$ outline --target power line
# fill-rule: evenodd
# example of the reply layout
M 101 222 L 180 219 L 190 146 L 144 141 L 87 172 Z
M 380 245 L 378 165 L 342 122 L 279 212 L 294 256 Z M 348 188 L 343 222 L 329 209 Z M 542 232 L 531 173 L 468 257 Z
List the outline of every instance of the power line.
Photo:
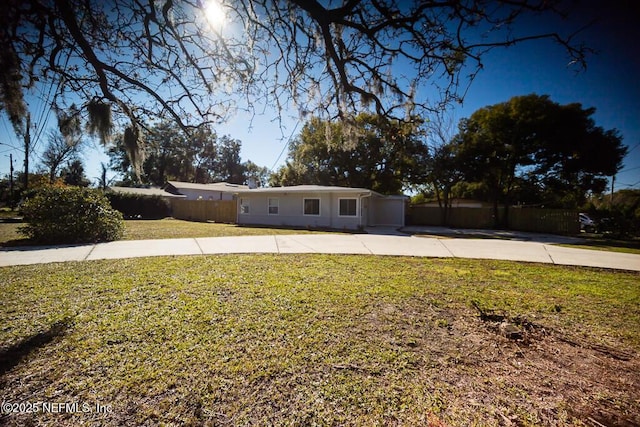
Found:
M 45 101 L 40 97 L 38 97 L 41 103 L 40 113 L 38 117 L 38 121 L 36 124 L 37 127 L 34 140 L 33 148 L 34 152 L 36 145 L 40 142 L 40 138 L 48 122 L 50 114 L 51 106 L 50 100 L 53 89 L 54 83 L 52 80 L 49 84 L 49 88 Z M 40 87 L 39 92 L 43 95 L 45 94 Z
M 296 121 L 294 128 L 290 134 L 290 135 L 283 147 L 278 157 L 271 168 L 270 167 L 270 171 L 273 171 L 274 168 L 279 161 L 283 154 L 286 148 L 290 147 L 289 146 L 294 133 L 299 125 L 299 121 Z
M 640 142 L 639 142 L 635 144 L 632 148 L 628 150 L 627 154 L 631 153 L 634 150 L 640 146 Z
M 632 168 L 630 168 L 621 170 L 620 172 L 619 170 L 619 173 L 623 172 L 627 172 L 635 170 L 640 169 L 640 166 Z
M 49 84 L 49 88 L 48 92 L 46 96 L 46 101 L 42 104 L 42 108 L 39 120 L 40 125 L 38 125 L 40 129 L 37 133 L 35 139 L 36 143 L 32 146 L 35 150 L 35 145 L 37 145 L 49 119 L 52 105 L 59 92 L 62 81 L 61 76 L 57 81 L 55 92 L 53 94 L 53 100 L 51 100 L 55 79 L 52 79 Z M 70 59 L 71 53 L 69 53 L 65 61 L 64 69 L 66 69 L 68 65 Z M 39 86 L 38 89 L 41 94 L 45 94 Z M 38 99 L 42 102 L 41 98 Z
M 618 182 L 618 186 L 622 186 L 626 188 L 630 188 L 634 187 L 638 185 L 640 185 L 640 181 L 637 182 L 633 184 L 619 183 Z

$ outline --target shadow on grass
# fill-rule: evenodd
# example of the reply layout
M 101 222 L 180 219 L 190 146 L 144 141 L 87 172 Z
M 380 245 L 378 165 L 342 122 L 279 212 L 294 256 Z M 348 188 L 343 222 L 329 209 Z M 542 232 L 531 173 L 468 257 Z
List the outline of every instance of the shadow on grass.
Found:
M 580 246 L 589 247 L 595 249 L 606 249 L 610 248 L 623 249 L 628 249 L 640 252 L 640 239 L 636 238 L 634 239 L 616 239 L 605 237 L 587 237 L 579 243 Z
M 19 239 L 1 243 L 0 246 L 0 252 L 36 251 L 39 250 L 65 248 L 86 246 L 89 245 L 93 245 L 96 243 L 82 243 L 46 244 L 32 241 L 28 239 Z
M 7 248 L 11 248 L 29 246 L 36 246 L 39 244 L 38 243 L 30 239 L 26 238 L 20 238 L 22 239 L 17 239 L 9 240 L 4 242 L 0 242 L 0 247 Z
M 46 331 L 33 335 L 10 347 L 0 351 L 0 375 L 4 374 L 16 366 L 26 357 L 33 352 L 43 347 L 58 337 L 63 336 L 74 323 L 69 319 L 65 319 L 55 323 Z

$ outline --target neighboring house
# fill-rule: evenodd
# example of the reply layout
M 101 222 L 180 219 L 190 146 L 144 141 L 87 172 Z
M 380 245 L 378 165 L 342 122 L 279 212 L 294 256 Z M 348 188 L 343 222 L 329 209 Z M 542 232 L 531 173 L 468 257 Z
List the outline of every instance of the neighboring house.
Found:
M 404 226 L 406 196 L 384 196 L 371 190 L 359 188 L 307 185 L 300 186 L 259 188 L 236 191 L 238 198 L 238 224 L 266 225 L 342 229 L 357 229 L 369 226 Z
M 174 181 L 168 181 L 165 190 L 170 193 L 182 195 L 186 196 L 186 200 L 234 200 L 234 193 L 235 193 L 241 190 L 249 189 L 249 186 L 234 184 L 223 182 L 204 184 L 191 183 Z
M 172 194 L 167 192 L 160 188 L 146 188 L 124 187 L 111 186 L 107 188 L 114 193 L 130 194 L 134 195 L 151 196 L 159 196 L 164 197 L 168 199 L 177 198 L 185 198 L 185 195 Z

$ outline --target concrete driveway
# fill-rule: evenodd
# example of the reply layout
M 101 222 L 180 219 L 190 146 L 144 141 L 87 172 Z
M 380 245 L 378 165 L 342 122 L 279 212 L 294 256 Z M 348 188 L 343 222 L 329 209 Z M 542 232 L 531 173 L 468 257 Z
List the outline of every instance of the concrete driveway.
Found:
M 57 262 L 173 255 L 201 255 L 243 253 L 275 253 L 282 254 L 299 253 L 352 254 L 458 258 L 495 259 L 602 268 L 640 271 L 640 255 L 560 247 L 540 241 L 463 238 L 439 238 L 397 233 L 391 234 L 386 233 L 370 234 L 320 234 L 197 238 L 130 241 L 119 241 L 86 245 L 2 248 L 0 252 L 0 266 L 20 265 Z

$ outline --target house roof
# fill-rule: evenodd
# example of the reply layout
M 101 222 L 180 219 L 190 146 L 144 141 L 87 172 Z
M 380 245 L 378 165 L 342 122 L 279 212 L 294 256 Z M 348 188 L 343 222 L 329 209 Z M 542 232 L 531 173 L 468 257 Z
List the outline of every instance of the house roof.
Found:
M 366 196 L 373 195 L 381 197 L 390 197 L 388 198 L 400 197 L 404 198 L 406 196 L 384 196 L 372 190 L 361 188 L 347 187 L 331 186 L 309 185 L 299 185 L 295 186 L 273 187 L 266 187 L 236 191 L 236 193 L 244 195 L 253 194 L 276 194 L 307 193 L 335 193 L 355 195 L 355 194 L 368 195 Z
M 329 186 L 311 185 L 298 185 L 296 186 L 272 187 L 266 187 L 237 191 L 235 192 L 243 194 L 264 193 L 368 193 L 375 193 L 370 190 L 361 188 Z
M 172 198 L 183 198 L 187 196 L 181 195 L 175 195 L 167 192 L 159 188 L 146 188 L 124 187 L 112 186 L 108 189 L 118 193 L 151 196 L 158 196 Z
M 197 190 L 204 191 L 211 191 L 228 192 L 232 193 L 236 192 L 240 190 L 248 189 L 249 187 L 245 185 L 233 184 L 225 182 L 221 182 L 205 184 L 193 183 L 174 181 L 168 181 L 168 185 L 169 184 L 178 190 L 183 189 Z

